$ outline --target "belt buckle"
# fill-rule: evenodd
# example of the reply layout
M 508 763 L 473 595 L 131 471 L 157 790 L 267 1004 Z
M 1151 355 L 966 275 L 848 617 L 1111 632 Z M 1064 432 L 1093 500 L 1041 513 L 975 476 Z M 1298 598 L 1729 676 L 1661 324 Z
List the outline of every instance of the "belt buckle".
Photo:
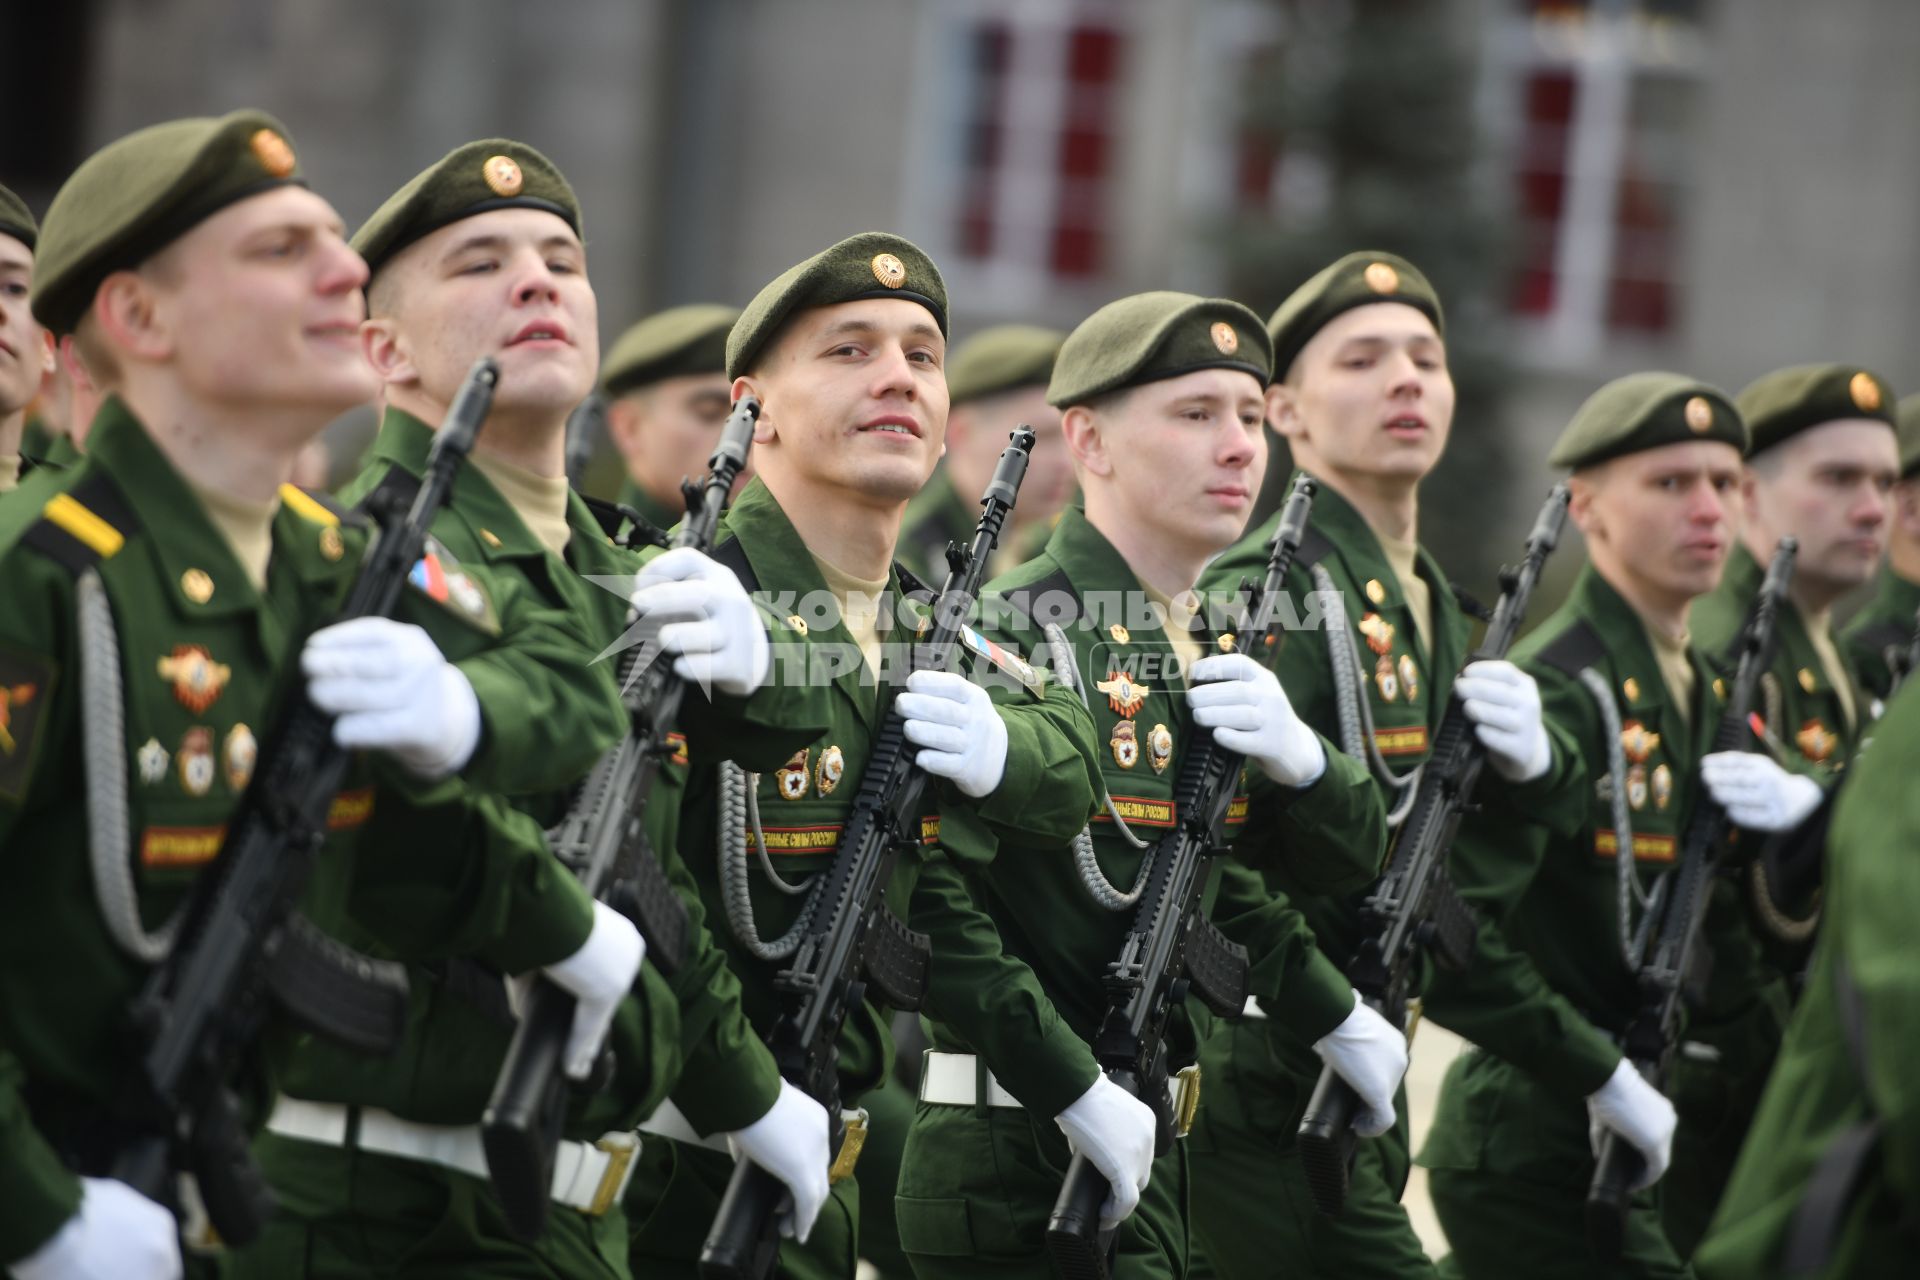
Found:
M 592 1143 L 595 1149 L 610 1157 L 589 1204 L 584 1211 L 587 1216 L 598 1217 L 605 1215 L 620 1198 L 633 1161 L 638 1153 L 640 1144 L 637 1134 L 630 1132 L 610 1132 Z
M 1200 1102 L 1201 1086 L 1201 1064 L 1195 1063 L 1178 1071 L 1173 1078 L 1173 1127 L 1176 1138 L 1184 1139 L 1189 1133 L 1195 1120 Z
M 867 1137 L 869 1114 L 862 1108 L 843 1116 L 845 1131 L 840 1148 L 829 1171 L 830 1184 L 836 1184 L 852 1176 Z

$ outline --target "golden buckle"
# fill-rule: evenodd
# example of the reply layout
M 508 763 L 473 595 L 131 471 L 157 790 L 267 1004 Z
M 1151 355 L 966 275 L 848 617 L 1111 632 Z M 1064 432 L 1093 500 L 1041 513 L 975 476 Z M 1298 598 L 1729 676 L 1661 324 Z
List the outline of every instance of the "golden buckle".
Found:
M 602 1217 L 619 1199 L 628 1169 L 639 1152 L 640 1144 L 637 1134 L 629 1132 L 607 1133 L 593 1143 L 594 1148 L 608 1155 L 609 1159 L 590 1203 L 583 1212 L 589 1216 Z
M 867 1110 L 858 1109 L 844 1117 L 845 1131 L 842 1143 L 829 1172 L 830 1184 L 836 1184 L 852 1176 L 867 1137 L 869 1116 Z
M 1177 1072 L 1173 1078 L 1173 1126 L 1177 1138 L 1187 1137 L 1194 1123 L 1200 1102 L 1201 1086 L 1201 1066 L 1195 1063 Z

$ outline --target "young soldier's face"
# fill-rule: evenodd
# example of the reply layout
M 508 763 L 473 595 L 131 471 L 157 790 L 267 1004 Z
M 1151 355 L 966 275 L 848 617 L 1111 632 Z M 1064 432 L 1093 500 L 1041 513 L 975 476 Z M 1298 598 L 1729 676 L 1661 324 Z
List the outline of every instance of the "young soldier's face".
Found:
M 1395 477 L 1415 482 L 1433 469 L 1443 453 L 1450 431 L 1456 397 L 1443 343 L 1427 316 L 1409 305 L 1389 302 L 1353 308 L 1330 321 L 1302 349 L 1286 379 L 1269 390 L 1269 415 L 1305 467 L 1341 474 Z
M 434 404 L 450 405 L 475 361 L 488 354 L 501 363 L 496 409 L 531 416 L 565 415 L 591 392 L 599 361 L 597 302 L 587 277 L 584 245 L 563 218 L 543 210 L 508 207 L 464 218 L 421 239 L 384 266 L 374 290 L 375 316 L 369 325 L 368 354 L 390 385 L 417 387 Z M 383 350 L 383 334 L 391 335 L 391 351 Z
M 1789 533 L 1800 541 L 1795 578 L 1842 591 L 1870 579 L 1887 547 L 1892 493 L 1899 472 L 1896 436 L 1892 428 L 1878 420 L 1840 420 L 1808 429 L 1774 446 L 1748 467 L 1745 492 L 1754 531 L 1770 543 Z
M 364 314 L 365 264 L 346 242 L 341 221 L 327 201 L 303 188 L 287 186 L 239 201 L 198 224 L 140 269 L 151 290 L 153 329 L 165 336 L 175 371 L 192 394 L 211 402 L 240 407 L 256 403 L 263 411 L 305 407 L 331 415 L 371 400 L 379 388 L 360 351 L 357 333 Z
M 763 406 L 754 451 L 758 468 L 766 476 L 787 475 L 811 487 L 839 489 L 882 503 L 904 502 L 918 492 L 930 477 L 944 442 L 949 403 L 944 364 L 947 345 L 931 313 L 914 301 L 870 298 L 806 310 L 793 318 L 753 373 L 737 380 L 734 388 L 758 394 Z
M 1106 514 L 1130 522 L 1165 545 L 1210 556 L 1231 544 L 1245 527 L 1257 498 L 1265 470 L 1264 391 L 1252 375 L 1237 370 L 1203 369 L 1175 378 L 1142 384 L 1097 409 L 1077 405 L 1067 412 L 1067 433 L 1081 466 L 1090 504 L 1098 503 Z
M 1717 587 L 1740 519 L 1740 455 L 1736 447 L 1718 440 L 1674 444 L 1632 453 L 1578 472 L 1573 478 L 1572 516 L 1588 541 L 1593 560 L 1611 580 L 1624 579 L 1638 586 L 1641 594 L 1676 602 L 1694 598 Z
M 29 403 L 39 387 L 43 370 L 43 339 L 29 309 L 28 300 L 32 281 L 33 257 L 25 243 L 0 232 L 0 418 L 19 411 Z
M 607 406 L 609 433 L 623 456 L 628 472 L 643 490 L 665 496 L 676 492 L 680 479 L 703 475 L 730 409 L 730 384 L 722 372 L 671 377 L 618 398 Z

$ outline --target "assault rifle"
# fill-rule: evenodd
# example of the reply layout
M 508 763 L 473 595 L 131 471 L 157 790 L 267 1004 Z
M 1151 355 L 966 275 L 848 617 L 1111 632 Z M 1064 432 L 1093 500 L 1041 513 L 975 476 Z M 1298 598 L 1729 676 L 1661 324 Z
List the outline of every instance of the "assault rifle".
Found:
M 1148 856 L 1152 865 L 1121 951 L 1104 976 L 1109 1004 L 1093 1043 L 1094 1057 L 1110 1080 L 1154 1109 L 1159 1121 L 1155 1154 L 1163 1153 L 1174 1138 L 1176 1125 L 1169 1099 L 1166 1035 L 1173 1011 L 1190 992 L 1221 1016 L 1239 1016 L 1247 998 L 1248 958 L 1245 948 L 1228 940 L 1204 915 L 1203 900 L 1214 856 L 1224 849 L 1223 828 L 1245 758 L 1216 744 L 1210 731 L 1196 725 L 1175 793 L 1176 828 L 1161 838 Z M 1056 1268 L 1067 1280 L 1107 1280 L 1118 1232 L 1102 1232 L 1100 1217 L 1110 1182 L 1083 1154 L 1074 1153 L 1047 1226 L 1046 1245 Z M 1317 482 L 1304 474 L 1296 478 L 1276 529 L 1263 581 L 1248 597 L 1233 651 L 1252 656 L 1266 651 L 1275 607 L 1306 530 Z
M 818 1101 L 828 1113 L 836 1159 L 848 1133 L 841 1117 L 837 1038 L 845 1021 L 861 1005 L 870 982 L 885 1003 L 898 1010 L 917 1011 L 925 993 L 930 944 L 890 912 L 884 898 L 899 853 L 918 844 L 920 804 L 927 780 L 904 733 L 905 718 L 890 708 L 878 734 L 832 866 L 826 871 L 814 924 L 775 983 L 786 1004 L 766 1038 L 783 1077 Z M 933 611 L 931 634 L 916 650 L 916 669 L 947 670 L 1003 526 L 1014 506 L 1036 436 L 1025 426 L 1015 429 L 982 499 L 983 510 L 967 548 L 948 546 L 949 571 Z M 737 1161 L 700 1256 L 700 1273 L 709 1280 L 761 1280 L 773 1272 L 780 1241 L 776 1216 L 787 1193 L 783 1183 L 755 1163 Z
M 1370 891 L 1360 911 L 1365 932 L 1346 973 L 1362 1000 L 1404 1032 L 1408 988 L 1423 950 L 1450 969 L 1464 969 L 1471 957 L 1476 920 L 1452 888 L 1445 861 L 1487 756 L 1456 693 L 1445 710 L 1412 806 L 1398 832 L 1387 871 Z M 1298 1129 L 1298 1147 L 1316 1209 L 1331 1216 L 1343 1209 L 1358 1138 L 1351 1126 L 1361 1101 L 1351 1087 L 1329 1066 L 1323 1068 Z M 1501 569 L 1501 593 L 1482 641 L 1467 662 L 1504 658 L 1517 638 L 1544 564 L 1560 538 L 1570 498 L 1566 485 L 1553 488 L 1526 541 L 1521 563 Z

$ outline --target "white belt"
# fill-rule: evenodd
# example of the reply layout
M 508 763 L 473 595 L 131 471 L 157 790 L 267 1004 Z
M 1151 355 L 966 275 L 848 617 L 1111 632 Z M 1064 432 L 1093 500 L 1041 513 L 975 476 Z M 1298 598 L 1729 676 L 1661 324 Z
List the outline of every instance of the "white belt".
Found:
M 699 1133 L 676 1105 L 669 1100 L 663 1100 L 654 1113 L 642 1121 L 639 1126 L 641 1132 L 729 1154 L 731 1150 L 724 1131 L 704 1136 Z
M 441 1126 L 416 1123 L 374 1107 L 355 1108 L 282 1096 L 276 1103 L 265 1128 L 284 1137 L 334 1147 L 355 1149 L 433 1164 L 485 1180 L 489 1175 L 479 1129 L 476 1125 Z M 552 1201 L 594 1216 L 602 1215 L 623 1195 L 640 1143 L 632 1132 L 609 1132 L 592 1144 L 564 1139 L 558 1144 L 550 1193 Z M 357 1113 L 357 1131 L 349 1135 L 353 1114 Z
M 975 1055 L 926 1050 L 923 1054 L 923 1067 L 919 1095 L 921 1101 L 941 1105 L 978 1106 L 980 1073 Z M 1023 1104 L 996 1081 L 990 1071 L 984 1074 L 987 1091 L 986 1105 L 994 1107 L 1022 1108 Z

